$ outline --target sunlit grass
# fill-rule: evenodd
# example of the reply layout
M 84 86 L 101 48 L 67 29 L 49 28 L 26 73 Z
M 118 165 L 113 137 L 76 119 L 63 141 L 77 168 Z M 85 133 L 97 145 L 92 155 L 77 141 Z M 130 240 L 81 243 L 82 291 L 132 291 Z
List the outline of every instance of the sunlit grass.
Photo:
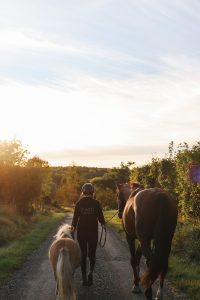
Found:
M 35 250 L 36 250 L 41 243 L 47 236 L 53 227 L 64 217 L 65 213 L 52 213 L 47 216 L 42 216 L 38 217 L 37 223 L 32 224 L 29 228 L 28 232 L 19 239 L 6 246 L 0 248 L 0 286 L 2 286 L 11 275 L 13 271 L 21 267 L 21 266 L 25 261 L 30 254 Z
M 122 221 L 118 218 L 117 211 L 117 210 L 107 210 L 103 212 L 104 214 L 105 220 L 109 226 L 110 225 L 113 228 L 123 237 L 125 236 L 124 231 L 122 227 Z

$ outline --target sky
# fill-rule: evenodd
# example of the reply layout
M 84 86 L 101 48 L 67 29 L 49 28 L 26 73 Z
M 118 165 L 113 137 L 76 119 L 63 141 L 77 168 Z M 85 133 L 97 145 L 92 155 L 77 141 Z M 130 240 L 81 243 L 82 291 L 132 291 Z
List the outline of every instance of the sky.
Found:
M 193 145 L 200 140 L 200 16 L 200 2 L 196 0 L 86 0 L 82 1 L 78 0 L 28 0 L 0 0 L 0 140 L 10 140 L 14 138 L 21 140 L 25 148 L 29 150 L 32 156 L 37 155 L 46 160 L 52 165 L 68 165 L 73 163 L 77 165 L 107 167 L 119 166 L 121 162 L 133 161 L 138 165 L 150 162 L 153 157 L 165 157 L 168 152 L 168 145 L 173 140 L 176 145 L 183 142 Z

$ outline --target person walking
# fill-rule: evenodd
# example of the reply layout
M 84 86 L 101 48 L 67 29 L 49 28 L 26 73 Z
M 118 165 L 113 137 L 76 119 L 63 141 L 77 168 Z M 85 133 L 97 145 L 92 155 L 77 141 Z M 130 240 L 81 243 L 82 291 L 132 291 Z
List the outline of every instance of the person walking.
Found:
M 103 227 L 105 225 L 105 221 L 100 203 L 94 197 L 94 186 L 90 183 L 85 183 L 82 188 L 82 192 L 80 200 L 76 203 L 73 217 L 72 224 L 74 231 L 77 230 L 77 239 L 81 249 L 81 266 L 82 278 L 83 280 L 82 285 L 87 286 L 91 286 L 93 283 L 93 272 L 95 264 L 96 258 L 96 251 L 98 240 L 98 220 Z M 87 278 L 87 257 L 89 258 L 90 270 Z

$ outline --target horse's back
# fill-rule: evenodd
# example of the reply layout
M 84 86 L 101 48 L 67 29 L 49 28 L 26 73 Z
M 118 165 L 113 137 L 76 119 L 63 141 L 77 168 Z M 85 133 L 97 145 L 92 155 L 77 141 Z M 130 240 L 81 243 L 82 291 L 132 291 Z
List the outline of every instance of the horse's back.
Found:
M 140 240 L 140 237 L 144 237 L 148 239 L 152 239 L 155 231 L 155 227 L 157 223 L 159 217 L 163 215 L 163 214 L 167 215 L 168 222 L 167 227 L 167 231 L 173 231 L 176 225 L 177 215 L 177 204 L 175 200 L 171 196 L 169 193 L 159 188 L 149 188 L 151 189 L 146 189 L 142 191 L 135 196 L 134 203 L 135 220 L 135 224 L 136 234 Z
M 56 266 L 59 253 L 62 248 L 66 248 L 69 253 L 70 260 L 73 267 L 74 268 L 78 267 L 78 266 L 80 263 L 81 257 L 81 253 L 80 248 L 76 241 L 72 240 L 74 239 L 66 238 L 60 238 L 62 239 L 55 240 L 51 246 L 49 250 L 49 256 L 51 263 L 54 269 Z

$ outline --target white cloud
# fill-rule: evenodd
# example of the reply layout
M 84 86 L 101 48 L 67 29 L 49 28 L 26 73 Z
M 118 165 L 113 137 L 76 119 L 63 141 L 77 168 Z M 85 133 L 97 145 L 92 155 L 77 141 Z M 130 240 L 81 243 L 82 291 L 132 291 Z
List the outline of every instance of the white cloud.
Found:
M 149 62 L 133 56 L 107 48 L 99 47 L 95 46 L 95 44 L 79 42 L 75 40 L 69 39 L 62 42 L 58 40 L 56 36 L 51 35 L 51 36 L 36 32 L 24 29 L 7 28 L 5 29 L 0 29 L 0 52 L 4 52 L 16 54 L 31 53 L 47 53 L 45 54 L 51 53 L 55 55 L 60 54 L 66 55 L 91 57 L 102 58 L 106 60 L 113 61 L 122 61 L 127 62 L 140 63 L 154 66 L 155 64 Z
M 66 81 L 56 82 L 47 86 L 41 85 L 30 85 L 20 82 L 0 80 L 0 87 L 1 98 L 0 103 L 1 112 L 0 127 L 0 139 L 11 138 L 15 136 L 28 145 L 31 152 L 38 153 L 44 153 L 58 164 L 58 156 L 63 161 L 67 160 L 76 161 L 81 165 L 81 152 L 84 164 L 95 162 L 101 164 L 103 160 L 109 165 L 114 165 L 114 160 L 119 162 L 126 159 L 141 162 L 151 158 L 152 152 L 163 153 L 167 152 L 169 142 L 173 139 L 176 143 L 185 141 L 191 143 L 199 140 L 200 125 L 199 121 L 200 109 L 200 90 L 199 86 L 200 78 L 200 63 L 196 60 L 191 62 L 188 58 L 166 57 L 163 60 L 163 73 L 144 75 L 125 80 L 92 77 L 81 74 L 75 75 Z M 189 67 L 189 79 L 185 73 Z M 62 151 L 59 149 L 67 149 Z

